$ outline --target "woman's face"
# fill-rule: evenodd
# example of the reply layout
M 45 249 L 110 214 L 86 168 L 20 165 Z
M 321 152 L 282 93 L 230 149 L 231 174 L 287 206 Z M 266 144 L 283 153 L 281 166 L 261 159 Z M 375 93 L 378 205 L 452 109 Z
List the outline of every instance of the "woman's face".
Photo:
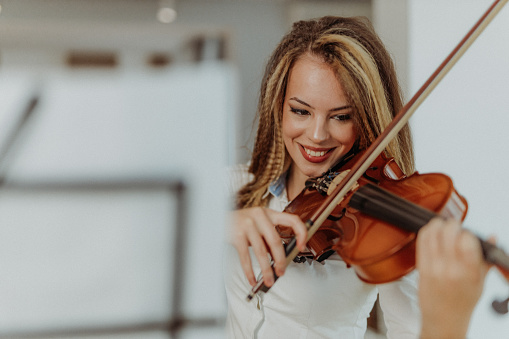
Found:
M 302 183 L 309 177 L 319 176 L 333 165 L 351 149 L 356 140 L 357 135 L 352 116 L 353 110 L 346 96 L 342 87 L 331 68 L 319 58 L 310 54 L 306 54 L 296 61 L 290 72 L 283 108 L 283 117 L 282 130 L 284 142 L 287 150 L 292 159 L 292 164 L 290 170 L 290 181 Z

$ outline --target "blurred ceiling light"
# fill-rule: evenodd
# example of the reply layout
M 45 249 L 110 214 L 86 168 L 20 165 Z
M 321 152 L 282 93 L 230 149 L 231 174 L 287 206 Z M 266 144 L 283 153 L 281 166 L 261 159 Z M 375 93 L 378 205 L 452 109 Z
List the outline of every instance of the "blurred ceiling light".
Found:
M 176 20 L 177 14 L 177 13 L 175 9 L 175 1 L 173 0 L 160 0 L 159 3 L 159 7 L 157 13 L 157 20 L 163 23 L 170 23 Z

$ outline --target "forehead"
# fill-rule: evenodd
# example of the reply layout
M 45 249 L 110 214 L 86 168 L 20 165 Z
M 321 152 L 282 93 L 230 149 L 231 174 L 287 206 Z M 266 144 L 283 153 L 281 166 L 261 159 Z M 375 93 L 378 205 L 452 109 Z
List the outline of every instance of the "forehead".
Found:
M 334 105 L 342 104 L 346 102 L 346 96 L 343 87 L 339 81 L 337 75 L 331 66 L 325 62 L 320 57 L 310 54 L 305 54 L 296 61 L 290 71 L 286 92 L 286 94 L 291 96 L 296 95 L 303 101 L 309 100 L 319 104 L 316 102 L 327 103 Z

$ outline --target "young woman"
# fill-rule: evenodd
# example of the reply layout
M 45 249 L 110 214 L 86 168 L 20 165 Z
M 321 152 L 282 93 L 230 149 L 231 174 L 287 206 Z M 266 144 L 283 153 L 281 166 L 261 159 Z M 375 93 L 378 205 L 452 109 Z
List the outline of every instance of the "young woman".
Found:
M 299 248 L 304 249 L 306 232 L 303 223 L 297 216 L 282 212 L 287 204 L 304 189 L 306 178 L 319 176 L 349 153 L 365 149 L 385 128 L 403 105 L 392 59 L 367 20 L 359 18 L 324 17 L 314 20 L 297 22 L 277 47 L 269 60 L 262 83 L 258 108 L 259 119 L 257 136 L 250 164 L 233 169 L 230 174 L 231 193 L 236 194 L 237 210 L 232 213 L 232 221 L 229 233 L 231 245 L 225 257 L 225 281 L 229 310 L 227 320 L 227 334 L 232 338 L 364 338 L 368 317 L 378 294 L 383 312 L 389 338 L 417 338 L 420 330 L 420 316 L 417 297 L 417 275 L 412 273 L 397 281 L 376 286 L 363 283 L 336 253 L 323 262 L 309 260 L 303 263 L 291 263 L 286 269 L 283 245 L 273 225 L 284 225 L 292 228 L 296 234 Z M 407 175 L 414 171 L 413 153 L 410 132 L 406 126 L 385 150 L 387 155 L 393 157 Z M 272 287 L 267 294 L 258 293 L 254 300 L 247 302 L 246 297 L 260 272 L 266 285 Z M 274 260 L 276 274 L 281 277 L 274 286 L 270 258 Z

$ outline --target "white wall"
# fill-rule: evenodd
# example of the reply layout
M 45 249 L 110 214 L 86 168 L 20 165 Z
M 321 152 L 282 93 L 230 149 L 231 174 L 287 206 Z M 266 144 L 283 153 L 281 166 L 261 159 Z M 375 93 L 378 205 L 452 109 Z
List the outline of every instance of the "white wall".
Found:
M 78 70 L 53 69 L 37 75 L 17 69 L 4 69 L 0 74 L 0 124 L 3 132 L 10 131 L 33 93 L 39 96 L 39 102 L 26 126 L 0 166 L 0 177 L 8 179 L 0 187 L 0 270 L 5 278 L 0 286 L 0 337 L 7 338 L 16 333 L 37 333 L 100 329 L 158 324 L 152 331 L 131 334 L 146 338 L 165 338 L 164 323 L 176 316 L 187 318 L 181 338 L 221 338 L 225 311 L 221 262 L 226 203 L 222 180 L 227 158 L 228 125 L 235 101 L 236 74 L 229 66 L 219 63 L 208 63 L 167 69 L 157 72 L 134 70 Z M 185 196 L 186 210 L 182 211 L 182 198 L 172 193 L 163 183 L 179 180 L 186 186 Z M 177 236 L 178 229 L 185 229 L 185 239 L 181 242 Z M 185 225 L 174 218 L 184 212 Z M 179 315 L 174 313 L 177 299 Z M 127 183 L 118 189 L 115 183 Z M 176 282 L 181 282 L 179 290 L 175 289 Z M 173 252 L 180 245 L 183 251 Z M 3 137 L 0 146 L 6 145 Z
M 380 37 L 393 58 L 400 85 L 403 91 L 404 97 L 408 97 L 408 30 L 401 27 L 408 27 L 408 0 L 380 0 L 371 2 L 373 15 L 372 22 L 377 33 Z
M 507 224 L 507 206 L 509 199 L 506 190 L 509 184 L 509 178 L 506 173 L 509 162 L 506 146 L 509 142 L 509 110 L 506 99 L 509 92 L 509 8 L 507 5 L 469 50 L 437 87 L 411 119 L 416 147 L 417 168 L 421 173 L 434 172 L 445 173 L 453 179 L 456 189 L 468 199 L 469 211 L 464 225 L 483 236 L 496 235 L 500 246 L 509 250 L 509 228 Z M 410 0 L 409 5 L 409 42 L 410 92 L 414 94 L 491 4 L 491 0 Z M 485 291 L 473 316 L 469 338 L 498 338 L 507 337 L 509 329 L 509 315 L 499 316 L 490 309 L 493 298 L 506 298 L 509 294 L 508 283 L 493 269 L 488 278 Z
M 235 136 L 235 162 L 244 162 L 251 158 L 252 142 L 257 130 L 252 128 L 257 108 L 259 90 L 266 62 L 274 48 L 288 28 L 288 24 L 285 9 L 288 1 L 258 0 L 254 1 L 208 0 L 183 0 L 178 2 L 177 7 L 179 14 L 178 23 L 192 27 L 204 24 L 228 28 L 230 41 L 230 57 L 239 68 L 239 103 L 235 116 L 236 131 Z
M 193 41 L 224 36 L 224 27 L 204 22 L 191 25 L 164 25 L 155 20 L 159 1 L 4 0 L 0 8 L 0 150 L 4 150 L 8 137 L 33 94 L 40 98 L 31 119 L 5 158 L 0 157 L 0 185 L 0 270 L 5 278 L 0 286 L 0 338 L 10 338 L 15 334 L 24 333 L 31 337 L 50 337 L 49 332 L 65 333 L 64 337 L 82 336 L 108 338 L 168 338 L 167 322 L 176 316 L 187 318 L 179 338 L 221 338 L 226 309 L 221 267 L 225 202 L 223 194 L 223 168 L 233 157 L 229 143 L 233 128 L 232 119 L 239 95 L 236 69 L 231 63 L 218 61 L 194 62 Z M 82 53 L 112 53 L 119 63 L 108 67 L 71 67 L 65 58 L 74 51 Z M 182 211 L 182 199 L 163 184 L 176 180 L 184 182 L 186 210 Z M 147 61 L 154 54 L 168 55 L 171 60 L 170 65 L 157 67 Z M 183 228 L 186 238 L 184 242 L 176 236 Z M 181 223 L 175 218 L 183 213 L 187 222 Z M 182 252 L 174 252 L 181 245 Z

